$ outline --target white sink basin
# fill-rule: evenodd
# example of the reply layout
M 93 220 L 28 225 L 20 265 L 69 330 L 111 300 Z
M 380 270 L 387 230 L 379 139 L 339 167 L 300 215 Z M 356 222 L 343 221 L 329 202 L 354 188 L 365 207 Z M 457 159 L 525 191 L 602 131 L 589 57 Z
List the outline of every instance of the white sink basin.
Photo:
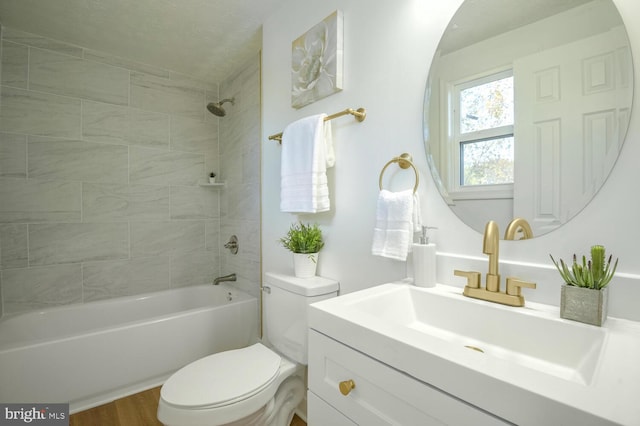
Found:
M 525 307 L 512 307 L 465 297 L 461 288 L 443 285 L 432 288 L 420 288 L 404 283 L 387 283 L 312 304 L 309 310 L 309 327 L 425 383 L 518 425 L 536 426 L 540 424 L 623 425 L 640 426 L 640 407 L 637 403 L 640 387 L 640 323 L 611 317 L 601 328 L 559 318 L 558 306 L 526 302 Z
M 436 292 L 410 286 L 391 286 L 384 291 L 376 292 L 347 304 L 350 309 L 397 327 L 417 332 L 416 339 L 421 335 L 438 338 L 460 348 L 477 350 L 479 356 L 494 357 L 564 379 L 587 385 L 591 382 L 601 354 L 606 334 L 603 329 L 582 324 L 537 316 L 526 308 L 516 308 L 468 299 L 458 293 Z

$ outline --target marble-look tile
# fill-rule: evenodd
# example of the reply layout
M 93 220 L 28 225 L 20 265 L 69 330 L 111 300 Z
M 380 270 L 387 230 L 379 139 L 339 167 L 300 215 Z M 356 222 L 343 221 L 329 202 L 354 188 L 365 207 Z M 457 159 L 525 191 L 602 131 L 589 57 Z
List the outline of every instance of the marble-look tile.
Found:
M 77 140 L 54 139 L 39 137 L 30 137 L 28 141 L 28 174 L 30 178 L 91 181 L 92 182 L 101 182 L 126 183 L 128 178 L 128 148 L 124 146 L 94 143 Z
M 228 194 L 227 216 L 233 220 L 257 220 L 256 214 L 260 209 L 260 183 L 252 183 L 248 184 L 237 185 L 236 191 Z
M 260 226 L 259 217 L 255 220 L 237 220 L 233 219 L 224 221 L 220 228 L 221 247 L 226 242 L 230 235 L 235 234 L 241 244 L 237 256 L 230 256 L 236 258 L 249 259 L 259 261 L 260 257 Z M 229 251 L 222 249 L 223 254 L 231 253 Z
M 129 60 L 124 58 L 114 56 L 101 52 L 88 49 L 84 49 L 84 59 L 102 63 L 140 72 L 160 77 L 166 78 L 170 78 L 170 72 L 167 70 Z
M 129 71 L 124 69 L 39 49 L 32 48 L 30 53 L 29 64 L 29 89 L 34 90 L 122 105 L 127 105 L 128 99 Z
M 104 184 L 84 183 L 82 192 L 83 222 L 154 221 L 165 221 L 170 219 L 170 192 L 168 186 L 153 186 L 118 184 Z
M 260 184 L 261 162 L 261 152 L 258 144 L 247 146 L 242 156 L 243 183 Z M 259 136 L 255 136 L 255 140 L 260 140 Z
M 202 89 L 203 91 L 218 92 L 218 84 L 213 82 L 203 81 L 187 75 L 172 71 L 170 71 L 170 79 L 176 84 L 181 86 L 192 87 L 196 87 Z
M 218 149 L 218 125 L 217 121 L 212 122 L 187 118 L 178 116 L 172 116 L 171 121 L 171 150 L 193 152 L 206 154 L 207 153 L 217 153 Z
M 129 232 L 127 223 L 67 223 L 63 224 L 29 224 L 29 265 L 41 265 L 99 260 L 115 260 L 129 258 Z
M 143 73 L 132 71 L 131 75 L 130 98 L 130 106 L 153 111 L 180 115 L 202 120 L 206 110 L 204 103 L 204 89 L 193 85 L 191 81 L 177 81 L 159 77 Z
M 162 257 L 144 258 L 121 261 L 92 262 L 83 264 L 83 278 L 84 298 L 85 302 L 144 293 L 168 289 L 171 283 L 171 261 L 169 256 Z
M 4 40 L 6 40 L 38 48 L 45 49 L 64 54 L 81 58 L 83 54 L 83 49 L 77 46 L 44 37 L 38 35 L 4 27 L 2 36 Z
M 239 289 L 259 298 L 260 296 L 259 284 L 261 280 L 260 267 L 260 262 L 248 260 L 234 256 L 224 256 L 221 260 L 221 274 L 233 272 L 237 273 L 237 280 L 234 284 L 234 287 Z M 291 274 L 293 274 L 293 268 L 291 268 Z
M 0 133 L 0 177 L 26 178 L 26 136 L 17 134 Z
M 69 265 L 57 265 L 42 267 L 4 270 L 1 272 L 3 301 L 5 314 L 82 302 L 82 275 L 80 264 L 71 264 Z
M 217 191 L 208 187 L 192 186 L 171 186 L 171 218 L 175 220 L 207 220 L 219 218 L 219 195 Z
M 216 274 L 219 270 L 218 266 L 217 255 L 210 251 L 194 251 L 178 253 L 172 257 L 171 266 L 171 287 L 182 287 L 192 285 L 208 284 L 212 282 Z
M 80 100 L 67 97 L 7 87 L 1 87 L 0 129 L 6 132 L 39 135 L 43 136 L 77 138 L 81 137 L 81 104 Z
M 81 217 L 81 184 L 77 182 L 45 181 L 30 179 L 0 179 L 0 222 L 28 223 L 33 222 L 56 222 L 79 221 Z
M 205 246 L 205 227 L 203 221 L 175 221 L 171 222 L 161 222 L 131 223 L 131 257 L 135 258 L 168 255 L 178 252 L 200 250 L 204 250 Z
M 249 294 L 258 299 L 260 299 L 260 262 L 251 262 L 243 261 L 240 269 L 233 264 L 229 265 L 221 264 L 222 271 L 236 271 L 237 279 L 233 286 L 235 288 Z
M 28 47 L 23 45 L 5 41 L 3 41 L 2 44 L 1 79 L 0 80 L 3 86 L 9 86 L 26 89 L 28 85 Z
M 89 101 L 83 101 L 83 136 L 85 140 L 104 143 L 145 146 L 150 148 L 169 149 L 169 115 L 165 114 Z
M 129 178 L 131 183 L 144 184 L 165 185 L 169 184 L 178 185 L 194 185 L 204 178 L 204 155 L 200 154 L 182 152 L 174 151 L 170 152 L 166 151 L 134 147 L 130 147 L 130 163 Z
M 28 266 L 28 237 L 26 224 L 0 224 L 0 269 L 21 268 Z
M 220 220 L 205 221 L 205 246 L 207 250 L 212 251 L 218 253 L 221 251 L 223 244 L 227 242 L 229 237 L 233 234 L 230 233 L 229 235 L 224 234 L 225 241 L 221 241 Z

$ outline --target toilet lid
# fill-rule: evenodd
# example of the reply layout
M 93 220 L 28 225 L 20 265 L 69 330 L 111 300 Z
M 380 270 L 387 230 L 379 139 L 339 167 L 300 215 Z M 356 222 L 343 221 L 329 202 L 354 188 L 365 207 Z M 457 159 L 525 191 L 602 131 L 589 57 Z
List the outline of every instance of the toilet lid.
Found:
M 169 404 L 193 408 L 221 406 L 245 399 L 261 390 L 274 380 L 277 375 L 281 361 L 281 357 L 262 344 L 258 343 L 245 348 L 217 353 L 198 360 L 184 367 L 169 378 L 161 390 L 161 396 Z

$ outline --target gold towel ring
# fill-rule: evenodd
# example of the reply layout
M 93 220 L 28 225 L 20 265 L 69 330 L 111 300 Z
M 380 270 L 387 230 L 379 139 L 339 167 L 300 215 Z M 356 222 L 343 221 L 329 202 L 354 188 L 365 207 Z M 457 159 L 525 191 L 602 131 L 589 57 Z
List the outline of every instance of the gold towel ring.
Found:
M 395 157 L 385 164 L 381 171 L 379 178 L 379 187 L 381 191 L 383 188 L 382 179 L 383 181 L 383 175 L 388 166 L 393 163 L 398 163 L 399 167 L 403 169 L 412 168 L 415 174 L 415 184 L 413 189 L 413 193 L 416 193 L 419 183 L 419 175 L 417 170 L 412 161 L 412 156 L 407 153 L 402 153 L 399 157 Z

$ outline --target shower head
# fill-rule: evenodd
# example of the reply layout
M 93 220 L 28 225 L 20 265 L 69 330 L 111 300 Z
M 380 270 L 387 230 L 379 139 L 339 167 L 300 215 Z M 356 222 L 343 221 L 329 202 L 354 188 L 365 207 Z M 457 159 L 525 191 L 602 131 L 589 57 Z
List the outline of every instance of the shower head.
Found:
M 222 100 L 218 102 L 212 102 L 207 105 L 207 107 L 208 111 L 215 115 L 219 117 L 223 117 L 227 114 L 225 110 L 222 106 L 224 103 L 229 102 L 233 105 L 234 105 L 235 98 L 228 98 Z

